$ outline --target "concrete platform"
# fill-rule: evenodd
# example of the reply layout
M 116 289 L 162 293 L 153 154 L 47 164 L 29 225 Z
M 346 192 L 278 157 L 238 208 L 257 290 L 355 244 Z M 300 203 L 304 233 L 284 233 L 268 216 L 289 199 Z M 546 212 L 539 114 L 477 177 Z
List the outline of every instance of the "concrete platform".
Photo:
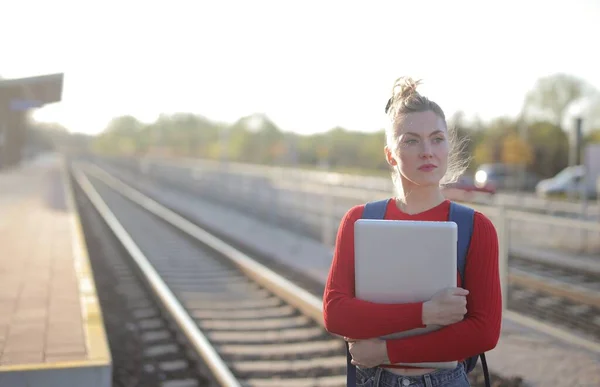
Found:
M 592 342 L 546 324 L 528 318 L 507 310 L 503 317 L 503 327 L 500 341 L 496 348 L 487 354 L 489 368 L 494 372 L 510 377 L 519 376 L 530 386 L 600 386 L 600 343 Z M 149 180 L 139 177 L 133 179 L 139 187 L 153 193 L 160 201 L 202 223 L 246 244 L 323 283 L 325 282 L 331 260 L 331 251 L 321 244 L 312 240 L 275 227 L 224 207 L 202 200 L 198 196 L 159 186 Z M 128 177 L 127 173 L 121 170 L 112 170 L 115 176 Z M 103 172 L 94 167 L 85 170 L 101 176 Z
M 0 387 L 74 386 L 107 387 L 111 385 L 111 359 L 84 239 L 74 202 L 61 159 L 56 156 L 46 156 L 9 171 L 0 172 Z

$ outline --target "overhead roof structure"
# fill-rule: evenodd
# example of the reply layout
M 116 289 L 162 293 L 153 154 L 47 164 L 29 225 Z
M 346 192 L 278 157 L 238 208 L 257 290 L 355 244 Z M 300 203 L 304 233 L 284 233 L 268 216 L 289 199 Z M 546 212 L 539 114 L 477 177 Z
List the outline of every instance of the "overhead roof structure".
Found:
M 21 161 L 22 151 L 26 141 L 26 112 L 52 103 L 60 102 L 62 98 L 64 75 L 63 73 L 50 74 L 16 79 L 0 79 L 0 168 L 17 164 Z
M 64 73 L 53 74 L 15 79 L 6 79 L 0 80 L 0 99 L 5 101 L 8 97 L 10 110 L 27 110 L 28 106 L 35 108 L 45 105 L 61 101 L 62 97 Z

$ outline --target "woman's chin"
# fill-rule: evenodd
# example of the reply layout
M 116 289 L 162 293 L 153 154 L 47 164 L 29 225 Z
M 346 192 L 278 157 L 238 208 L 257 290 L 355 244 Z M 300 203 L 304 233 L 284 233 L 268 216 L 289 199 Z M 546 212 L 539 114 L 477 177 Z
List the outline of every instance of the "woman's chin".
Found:
M 439 187 L 440 180 L 441 179 L 435 176 L 429 176 L 425 177 L 421 176 L 419 176 L 414 179 L 411 179 L 412 183 L 420 188 L 431 187 Z

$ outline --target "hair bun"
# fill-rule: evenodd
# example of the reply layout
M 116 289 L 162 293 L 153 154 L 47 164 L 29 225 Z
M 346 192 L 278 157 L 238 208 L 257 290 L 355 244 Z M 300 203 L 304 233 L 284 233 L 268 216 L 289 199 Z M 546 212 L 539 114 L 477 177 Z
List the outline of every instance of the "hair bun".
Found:
M 417 90 L 418 85 L 421 84 L 421 80 L 415 80 L 408 76 L 403 76 L 396 79 L 393 86 L 392 91 L 392 95 L 388 101 L 385 108 L 385 112 L 388 113 L 390 108 L 395 102 L 400 101 L 400 105 L 410 104 L 409 101 L 421 98 L 421 96 Z
M 394 98 L 404 99 L 408 99 L 414 96 L 420 96 L 416 89 L 421 82 L 421 80 L 415 80 L 410 77 L 404 76 L 397 79 L 394 84 L 392 91 Z

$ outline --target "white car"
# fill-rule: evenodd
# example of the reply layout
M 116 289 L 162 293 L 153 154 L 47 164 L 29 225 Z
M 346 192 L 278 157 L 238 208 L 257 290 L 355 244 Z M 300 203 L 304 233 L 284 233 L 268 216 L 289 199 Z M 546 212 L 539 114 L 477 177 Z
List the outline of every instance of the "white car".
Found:
M 554 177 L 540 181 L 536 187 L 536 191 L 537 195 L 542 197 L 566 195 L 572 194 L 576 197 L 580 195 L 583 191 L 588 198 L 593 198 L 596 194 L 595 190 L 590 189 L 586 183 L 585 178 L 585 169 L 583 165 L 577 165 L 565 168 Z

